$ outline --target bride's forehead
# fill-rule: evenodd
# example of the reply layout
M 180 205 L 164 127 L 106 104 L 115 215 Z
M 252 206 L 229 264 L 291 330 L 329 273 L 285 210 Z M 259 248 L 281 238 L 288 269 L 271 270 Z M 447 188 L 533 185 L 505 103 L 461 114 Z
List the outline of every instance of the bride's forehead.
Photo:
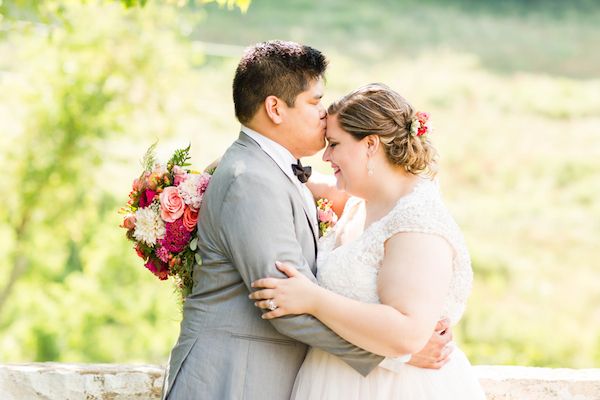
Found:
M 329 141 L 331 139 L 338 140 L 342 139 L 347 134 L 339 125 L 336 120 L 332 116 L 328 116 L 327 120 L 327 124 L 326 137 Z

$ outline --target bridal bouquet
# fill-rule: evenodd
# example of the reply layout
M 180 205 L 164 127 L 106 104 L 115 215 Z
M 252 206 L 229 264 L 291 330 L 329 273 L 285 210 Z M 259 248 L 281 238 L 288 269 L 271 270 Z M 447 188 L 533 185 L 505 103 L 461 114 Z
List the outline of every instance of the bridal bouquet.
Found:
M 196 254 L 197 242 L 196 236 L 198 215 L 203 196 L 210 181 L 212 172 L 200 174 L 189 169 L 189 147 L 176 150 L 166 165 L 156 162 L 155 153 L 156 142 L 147 151 L 142 161 L 144 170 L 138 178 L 134 180 L 127 205 L 120 210 L 125 216 L 121 226 L 127 230 L 126 237 L 135 244 L 134 248 L 138 256 L 144 260 L 145 267 L 161 280 L 165 280 L 172 276 L 183 299 L 191 292 L 193 262 L 201 263 L 200 257 Z

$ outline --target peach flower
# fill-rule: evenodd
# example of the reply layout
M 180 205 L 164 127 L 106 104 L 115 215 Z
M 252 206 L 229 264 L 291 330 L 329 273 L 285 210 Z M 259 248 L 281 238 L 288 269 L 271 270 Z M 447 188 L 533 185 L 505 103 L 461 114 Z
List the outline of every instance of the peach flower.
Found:
M 124 219 L 123 224 L 122 226 L 126 229 L 129 230 L 134 229 L 136 225 L 136 219 L 135 215 L 131 214 Z
M 133 190 L 137 192 L 141 191 L 144 187 L 144 182 L 143 180 L 138 178 L 139 179 L 135 179 L 133 183 Z
M 187 231 L 192 232 L 193 232 L 196 227 L 196 226 L 198 219 L 198 211 L 190 207 L 185 207 L 184 213 L 183 216 L 183 225 Z
M 169 222 L 173 222 L 182 216 L 184 212 L 184 204 L 183 200 L 179 194 L 177 187 L 171 186 L 164 189 L 162 193 L 160 193 L 160 201 L 161 217 L 164 221 Z

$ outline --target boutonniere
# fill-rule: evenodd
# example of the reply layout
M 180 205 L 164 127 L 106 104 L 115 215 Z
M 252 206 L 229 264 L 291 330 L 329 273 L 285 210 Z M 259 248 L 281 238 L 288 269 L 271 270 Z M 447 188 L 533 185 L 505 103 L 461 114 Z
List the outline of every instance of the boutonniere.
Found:
M 325 236 L 329 231 L 337 222 L 338 218 L 332 208 L 333 202 L 325 198 L 322 198 L 317 201 L 317 207 L 319 227 L 320 237 Z

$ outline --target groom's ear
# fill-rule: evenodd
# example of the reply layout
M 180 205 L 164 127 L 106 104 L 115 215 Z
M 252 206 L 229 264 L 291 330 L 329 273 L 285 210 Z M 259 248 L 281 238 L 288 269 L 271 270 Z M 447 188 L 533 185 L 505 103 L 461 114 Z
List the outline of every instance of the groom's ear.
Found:
M 283 120 L 282 115 L 283 110 L 282 109 L 282 105 L 283 101 L 275 96 L 271 95 L 266 98 L 264 102 L 265 112 L 266 110 L 267 115 L 272 122 L 277 125 L 281 124 Z

